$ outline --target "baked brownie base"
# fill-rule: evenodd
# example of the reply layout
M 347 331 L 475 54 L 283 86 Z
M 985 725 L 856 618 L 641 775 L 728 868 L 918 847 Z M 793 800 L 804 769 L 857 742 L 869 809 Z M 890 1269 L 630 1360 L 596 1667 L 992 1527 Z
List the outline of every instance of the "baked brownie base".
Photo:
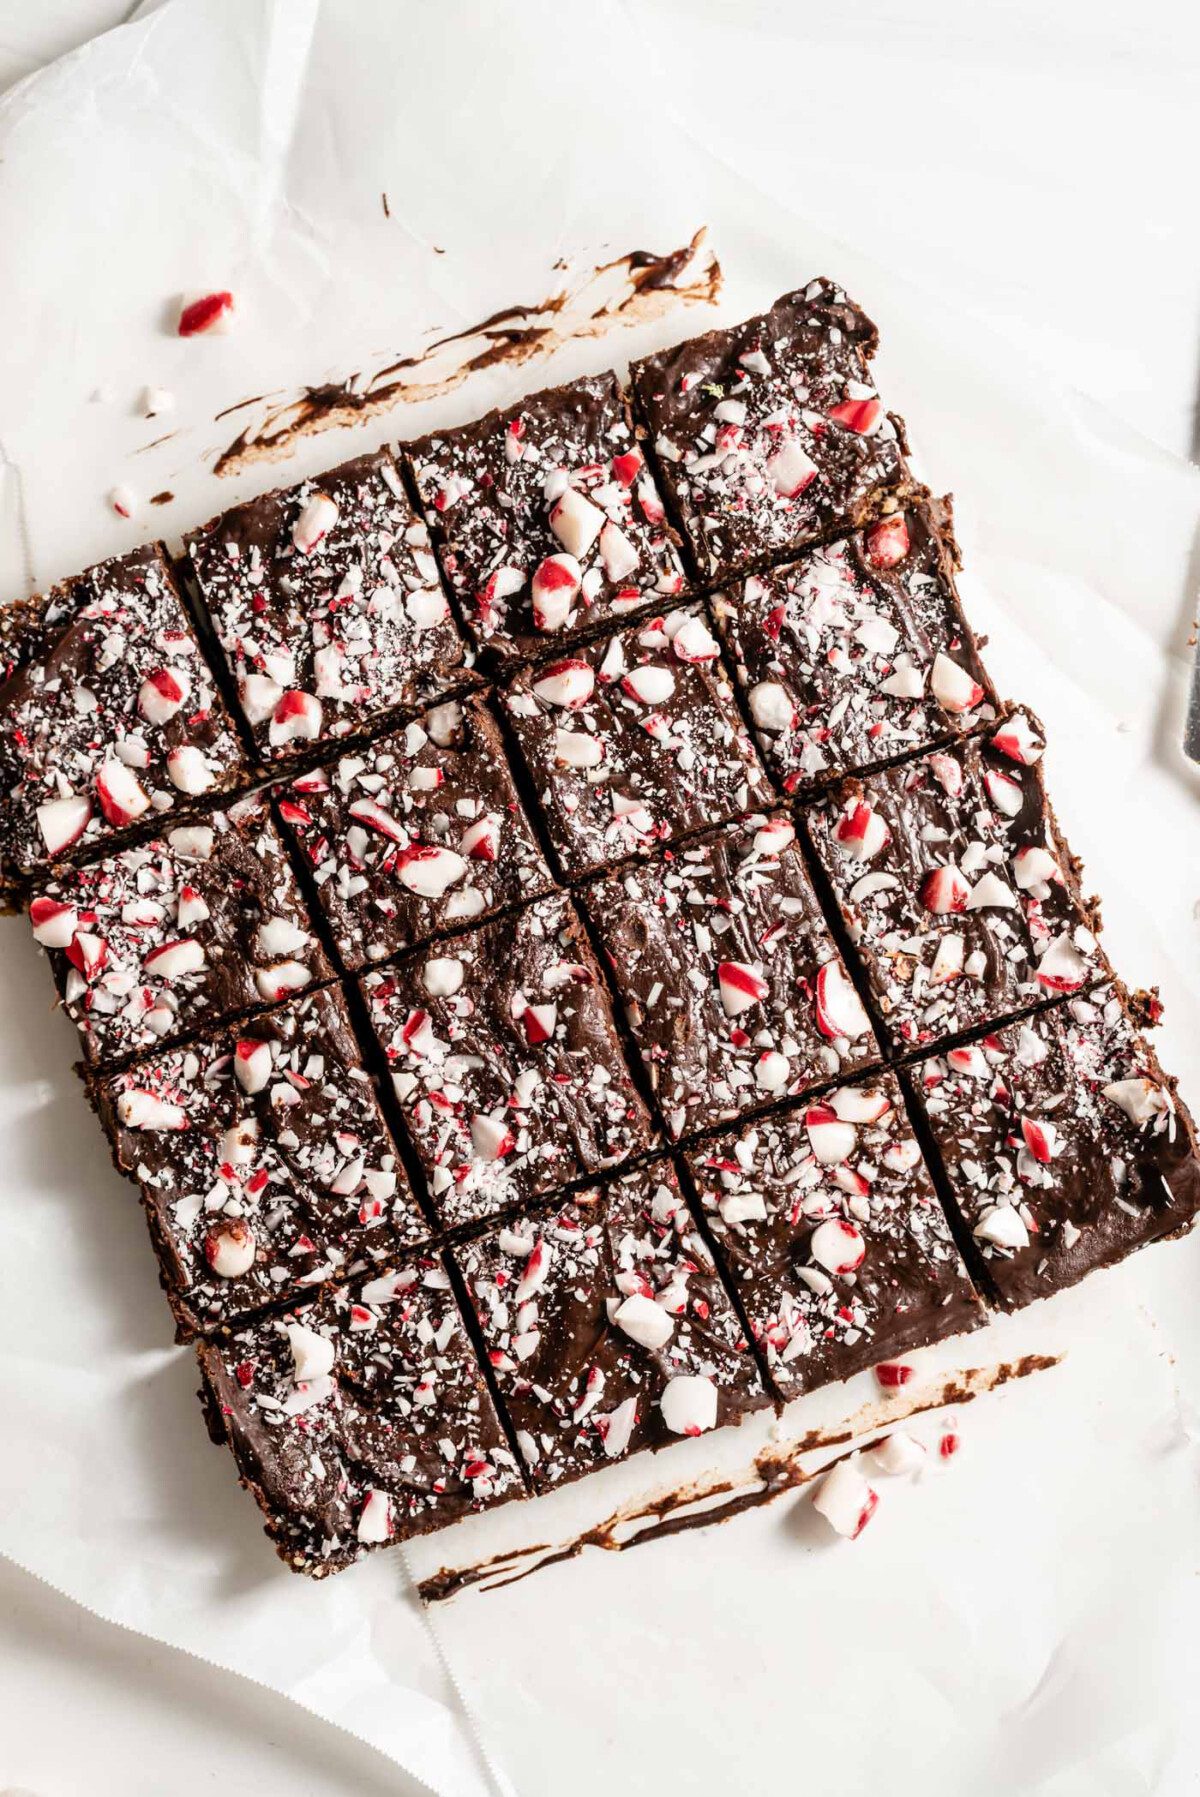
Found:
M 341 991 L 326 986 L 279 1008 L 227 1026 L 207 1041 L 173 1048 L 113 1076 L 89 1080 L 88 1092 L 108 1135 L 115 1165 L 139 1187 L 179 1339 L 188 1339 L 354 1274 L 430 1237 L 431 1230 L 409 1187 L 399 1155 L 364 1067 Z
M 106 1069 L 269 1005 L 333 977 L 265 801 L 247 798 L 196 823 L 176 825 L 164 836 L 83 867 L 62 869 L 39 883 L 29 911 L 34 935 L 47 954 L 63 1006 L 79 1030 L 86 1064 Z
M 768 1403 L 750 1346 L 668 1162 L 658 1162 L 573 1197 L 553 1211 L 519 1217 L 453 1252 L 477 1311 L 499 1396 L 536 1492 L 546 1491 L 641 1449 L 660 1449 L 679 1437 L 734 1423 Z
M 425 1257 L 351 1288 L 338 1288 L 283 1314 L 245 1325 L 197 1349 L 210 1436 L 233 1451 L 241 1482 L 255 1497 L 280 1557 L 294 1570 L 317 1578 L 341 1570 L 377 1547 L 414 1537 L 524 1493 L 523 1479 L 496 1414 L 441 1260 Z
M 916 488 L 907 468 L 902 424 L 885 411 L 871 382 L 869 364 L 879 342 L 875 325 L 834 283 L 819 278 L 780 298 L 770 311 L 728 329 L 713 331 L 633 364 L 630 377 L 635 407 L 647 430 L 666 495 L 703 582 L 718 584 L 763 563 L 796 552 L 817 539 L 867 521 Z
M 874 525 L 811 550 L 796 561 L 745 578 L 712 598 L 713 617 L 734 666 L 762 755 L 784 791 L 803 798 L 847 774 L 864 772 L 961 735 L 996 716 L 999 705 L 959 601 L 954 581 L 958 553 L 952 537 L 949 500 L 899 508 Z
M 1200 1208 L 1200 1166 L 1194 1122 L 1135 1020 L 1125 988 L 1114 980 L 912 1066 L 909 1076 L 938 1152 L 948 1194 L 983 1263 L 983 1274 L 1003 1305 L 1013 1309 L 1075 1283 L 1089 1272 L 1116 1263 L 1140 1246 L 1188 1230 Z
M 607 988 L 570 897 L 559 893 L 465 935 L 440 940 L 391 968 L 370 972 L 362 982 L 372 1024 L 387 1057 L 402 1118 L 443 1225 L 452 1228 L 492 1216 L 509 1206 L 538 1199 L 647 1150 L 656 1139 L 651 1119 L 631 1077 L 615 1029 Z
M 794 1109 L 764 1115 L 735 1134 L 721 1134 L 690 1150 L 687 1159 L 717 1251 L 741 1300 L 776 1391 L 784 1401 L 984 1323 L 983 1307 L 966 1273 L 916 1140 L 894 1075 L 880 1073 L 861 1083 L 840 1087 Z

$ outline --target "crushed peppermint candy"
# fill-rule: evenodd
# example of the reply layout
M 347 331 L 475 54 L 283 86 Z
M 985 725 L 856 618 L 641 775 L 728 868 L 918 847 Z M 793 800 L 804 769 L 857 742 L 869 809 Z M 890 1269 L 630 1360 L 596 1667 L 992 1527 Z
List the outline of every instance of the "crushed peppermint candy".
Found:
M 480 699 L 451 700 L 326 767 L 300 776 L 278 795 L 278 814 L 308 866 L 343 963 L 353 970 L 417 945 L 440 930 L 464 928 L 548 889 L 552 881 L 508 769 L 497 722 Z
M 4 645 L 14 672 L 0 694 L 0 783 L 6 796 L 0 828 L 0 885 L 14 885 L 25 876 L 108 843 L 144 820 L 179 809 L 186 798 L 218 793 L 244 781 L 243 757 L 222 701 L 207 667 L 161 545 L 152 545 L 94 567 L 41 599 L 17 609 Z
M 1200 1209 L 1200 1175 L 1193 1126 L 1149 1045 L 1139 1033 L 1122 989 L 1104 984 L 988 1034 L 971 1046 L 921 1061 L 913 1070 L 913 1084 L 929 1122 L 955 1204 L 1003 1304 L 1016 1307 L 1070 1284 L 1141 1246 L 1184 1228 Z
M 277 1002 L 333 975 L 316 937 L 281 840 L 264 802 L 249 798 L 194 823 L 173 825 L 162 837 L 39 882 L 27 909 L 34 937 L 47 951 L 64 1009 L 78 1028 L 88 1065 L 104 1067 Z
M 764 757 L 788 794 L 804 795 L 837 778 L 918 751 L 994 716 L 997 704 L 957 598 L 948 501 L 917 505 L 840 540 L 815 548 L 787 566 L 748 576 L 713 600 L 713 614 L 736 670 Z M 947 709 L 931 677 L 938 657 L 964 672 L 978 696 L 970 707 Z M 896 555 L 897 531 L 903 531 L 903 554 Z
M 906 1052 L 1081 988 L 1103 974 L 1107 964 L 1096 939 L 1094 918 L 1079 891 L 1077 868 L 1058 832 L 1038 764 L 1013 761 L 995 732 L 859 778 L 846 780 L 805 814 L 810 838 L 836 895 L 854 950 L 893 1047 Z
M 690 548 L 705 580 L 722 581 L 763 560 L 797 551 L 819 536 L 852 524 L 909 485 L 901 436 L 870 382 L 869 361 L 877 345 L 877 329 L 836 285 L 820 278 L 781 298 L 769 312 L 730 329 L 714 331 L 634 364 L 630 372 L 635 404 L 652 440 L 666 491 L 683 525 Z

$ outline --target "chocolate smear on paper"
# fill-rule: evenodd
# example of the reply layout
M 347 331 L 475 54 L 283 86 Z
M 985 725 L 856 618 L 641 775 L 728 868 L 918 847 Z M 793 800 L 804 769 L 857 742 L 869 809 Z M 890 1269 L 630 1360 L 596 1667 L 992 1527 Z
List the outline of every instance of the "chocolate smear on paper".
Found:
M 1060 1363 L 1062 1356 L 1030 1354 L 1013 1361 L 948 1374 L 936 1390 L 874 1401 L 859 1408 L 836 1431 L 814 1430 L 795 1439 L 762 1449 L 744 1473 L 727 1478 L 707 1477 L 652 1497 L 635 1499 L 568 1542 L 532 1544 L 461 1568 L 443 1568 L 418 1584 L 418 1594 L 426 1604 L 442 1601 L 475 1584 L 484 1592 L 500 1589 L 556 1564 L 579 1557 L 588 1547 L 616 1553 L 686 1531 L 725 1522 L 749 1509 L 761 1507 L 824 1475 L 832 1464 L 859 1451 L 857 1444 L 814 1470 L 804 1470 L 799 1461 L 816 1450 L 857 1442 L 924 1412 L 967 1403 L 1018 1378 L 1050 1369 Z
M 298 395 L 269 404 L 261 417 L 247 425 L 218 456 L 213 471 L 230 477 L 257 463 L 286 459 L 300 438 L 362 422 L 401 403 L 415 403 L 452 392 L 474 372 L 504 363 L 515 366 L 548 354 L 572 338 L 600 336 L 609 329 L 647 322 L 681 305 L 714 303 L 722 287 L 722 271 L 702 227 L 687 244 L 664 255 L 635 250 L 597 266 L 575 285 L 565 284 L 536 304 L 509 307 L 468 328 L 438 339 L 418 354 L 396 359 L 372 373 L 304 387 Z M 217 417 L 261 403 L 261 397 L 227 409 Z

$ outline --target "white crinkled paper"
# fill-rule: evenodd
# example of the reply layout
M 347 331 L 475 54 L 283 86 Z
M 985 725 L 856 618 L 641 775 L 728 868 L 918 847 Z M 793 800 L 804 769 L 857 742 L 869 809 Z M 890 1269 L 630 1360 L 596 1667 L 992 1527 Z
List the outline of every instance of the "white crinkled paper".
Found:
M 1200 1096 L 1196 771 L 1178 753 L 1198 480 L 939 302 L 805 224 L 803 162 L 771 169 L 772 193 L 672 122 L 666 83 L 619 7 L 366 5 L 365 0 L 175 0 L 37 76 L 0 102 L 0 238 L 6 246 L 5 361 L 0 376 L 0 574 L 11 597 L 153 534 L 178 534 L 241 497 L 371 447 L 704 329 L 719 315 L 696 310 L 568 345 L 549 362 L 474 377 L 449 397 L 302 443 L 292 460 L 220 482 L 210 465 L 237 425 L 213 414 L 239 400 L 371 365 L 552 287 L 560 257 L 583 269 L 630 248 L 671 249 L 706 222 L 727 275 L 721 318 L 741 317 L 817 271 L 839 279 L 881 324 L 880 388 L 909 424 L 928 480 L 955 491 L 969 602 L 998 686 L 1039 710 L 1051 733 L 1047 767 L 1061 822 L 1104 898 L 1111 958 L 1133 984 L 1161 984 L 1168 1006 L 1159 1049 L 1193 1101 Z M 880 1512 L 857 1544 L 836 1543 L 799 1495 L 715 1529 L 619 1555 L 594 1552 L 500 1592 L 470 1592 L 424 1617 L 409 1592 L 404 1557 L 382 1553 L 343 1577 L 312 1586 L 277 1565 L 228 1458 L 206 1442 L 189 1353 L 175 1348 L 134 1192 L 114 1174 L 71 1067 L 76 1046 L 21 922 L 1 925 L 0 1088 L 5 1148 L 0 1214 L 5 1453 L 0 1458 L 0 1550 L 99 1613 L 265 1683 L 368 1740 L 443 1794 L 734 1791 L 809 1785 L 940 1797 L 1185 1790 L 1200 1748 L 1189 1677 L 1200 1616 L 1196 1580 L 1197 1243 L 1174 1244 L 930 1358 L 945 1368 L 1065 1351 L 1064 1363 L 961 1410 L 962 1452 L 915 1483 L 882 1481 Z M 405 1549 L 418 1574 L 532 1541 L 563 1541 L 628 1497 L 718 1466 L 741 1472 L 771 1425 L 765 1418 Z M 235 335 L 181 344 L 166 327 L 173 296 L 219 285 L 237 292 Z M 869 1377 L 790 1409 L 788 1434 L 847 1415 L 873 1395 Z M 125 525 L 103 503 L 115 484 L 176 497 Z M 147 384 L 176 395 L 170 418 L 147 423 L 137 403 Z

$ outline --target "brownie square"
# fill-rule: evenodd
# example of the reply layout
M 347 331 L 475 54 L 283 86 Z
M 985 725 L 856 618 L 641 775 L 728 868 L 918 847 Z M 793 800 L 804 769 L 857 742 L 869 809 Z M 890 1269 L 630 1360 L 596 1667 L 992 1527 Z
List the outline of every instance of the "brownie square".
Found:
M 998 702 L 959 604 L 953 576 L 955 563 L 948 502 L 898 509 L 874 525 L 813 549 L 794 562 L 744 579 L 712 600 L 713 615 L 743 688 L 763 756 L 786 792 L 803 795 L 843 774 L 864 771 L 959 734 L 996 716 Z
M 742 721 L 715 642 L 699 610 L 681 610 L 633 625 L 610 639 L 579 650 L 573 657 L 524 671 L 511 685 L 503 700 L 543 811 L 546 829 L 565 877 L 573 878 L 621 861 L 662 841 L 725 821 L 771 801 L 772 791 Z
M 523 1480 L 499 1423 L 441 1261 L 426 1257 L 356 1287 L 339 1287 L 285 1314 L 242 1325 L 232 1335 L 199 1347 L 203 1400 L 213 1440 L 230 1445 L 243 1484 L 256 1498 L 280 1557 L 293 1569 L 317 1578 L 341 1570 L 377 1547 L 428 1532 L 524 1492 Z
M 287 1300 L 395 1255 L 398 1245 L 423 1241 L 431 1233 L 410 1190 L 353 1034 L 344 999 L 336 988 L 324 988 L 215 1034 L 206 1041 L 170 1050 L 91 1087 L 94 1104 L 109 1135 L 117 1168 L 138 1184 L 181 1340 L 277 1301 Z
M 273 1003 L 333 975 L 317 939 L 282 842 L 264 801 L 248 798 L 197 823 L 178 825 L 162 837 L 84 867 L 63 869 L 41 882 L 28 910 L 34 936 L 47 952 L 63 1006 L 80 1033 L 86 1063 L 105 1067 Z
M 949 1181 L 950 1191 L 1002 1303 L 1013 1309 L 1076 1282 L 1094 1269 L 1114 1264 L 1136 1248 L 1187 1229 L 1200 1207 L 1200 1163 L 1193 1121 L 1135 1022 L 1120 987 L 1104 984 L 914 1067 L 913 1081 Z
M 637 411 L 648 427 L 664 489 L 704 581 L 724 581 L 758 562 L 796 552 L 818 537 L 867 521 L 885 497 L 910 487 L 898 422 L 885 412 L 872 384 L 869 363 L 879 341 L 876 327 L 836 284 L 820 278 L 779 299 L 770 311 L 732 328 L 707 333 L 632 365 L 631 382 Z
M 565 638 L 681 593 L 685 583 L 676 545 L 615 375 L 607 373 L 529 396 L 517 406 L 406 446 L 405 453 L 446 573 L 476 639 L 500 662 L 535 655 Z
M 1058 832 L 1041 774 L 1042 734 L 1024 713 L 1016 713 L 986 735 L 860 779 L 847 779 L 805 814 L 812 842 L 832 887 L 890 1043 L 902 1051 L 924 1046 L 1084 986 L 1108 966 L 1096 940 L 1096 917 L 1080 895 L 1078 867 Z
M 616 1164 L 651 1144 L 653 1127 L 622 1055 L 603 978 L 569 897 L 559 894 L 539 900 L 518 915 L 430 945 L 394 968 L 372 972 L 362 981 L 373 1024 L 390 1063 L 396 1095 L 443 1225 L 454 1226 L 484 1218 Z
M 241 707 L 262 760 L 286 759 L 312 742 L 363 731 L 390 712 L 427 703 L 471 677 L 424 526 L 408 499 L 392 456 L 381 449 L 286 490 L 267 493 L 216 518 L 185 540 L 194 576 L 237 687 Z
M 662 1448 L 678 1438 L 735 1422 L 767 1402 L 750 1346 L 668 1163 L 662 1161 L 575 1197 L 550 1214 L 523 1216 L 453 1252 L 478 1314 L 500 1398 L 535 1490 L 543 1492 L 637 1451 Z
M 2 644 L 7 664 L 16 670 L 0 690 L 0 885 L 18 887 L 24 877 L 121 835 L 199 797 L 228 789 L 244 780 L 244 758 L 178 593 L 162 545 L 153 544 L 97 566 L 19 609 L 20 622 L 11 625 Z
M 480 699 L 446 702 L 388 736 L 346 754 L 336 763 L 298 777 L 279 801 L 280 815 L 312 870 L 318 896 L 344 964 L 353 970 L 420 943 L 440 930 L 459 928 L 548 889 L 554 884 L 511 778 L 496 720 Z
M 687 1157 L 718 1252 L 738 1292 L 776 1390 L 786 1400 L 981 1324 L 984 1313 L 960 1259 L 893 1076 L 880 1073 L 867 1083 L 841 1087 L 795 1111 L 763 1117 L 734 1136 L 721 1136 L 692 1150 Z
M 676 1138 L 846 1075 L 878 1058 L 873 1030 L 831 936 L 811 884 L 788 817 L 763 815 L 581 889 L 580 897 L 610 958 L 628 1021 L 671 1135 Z

